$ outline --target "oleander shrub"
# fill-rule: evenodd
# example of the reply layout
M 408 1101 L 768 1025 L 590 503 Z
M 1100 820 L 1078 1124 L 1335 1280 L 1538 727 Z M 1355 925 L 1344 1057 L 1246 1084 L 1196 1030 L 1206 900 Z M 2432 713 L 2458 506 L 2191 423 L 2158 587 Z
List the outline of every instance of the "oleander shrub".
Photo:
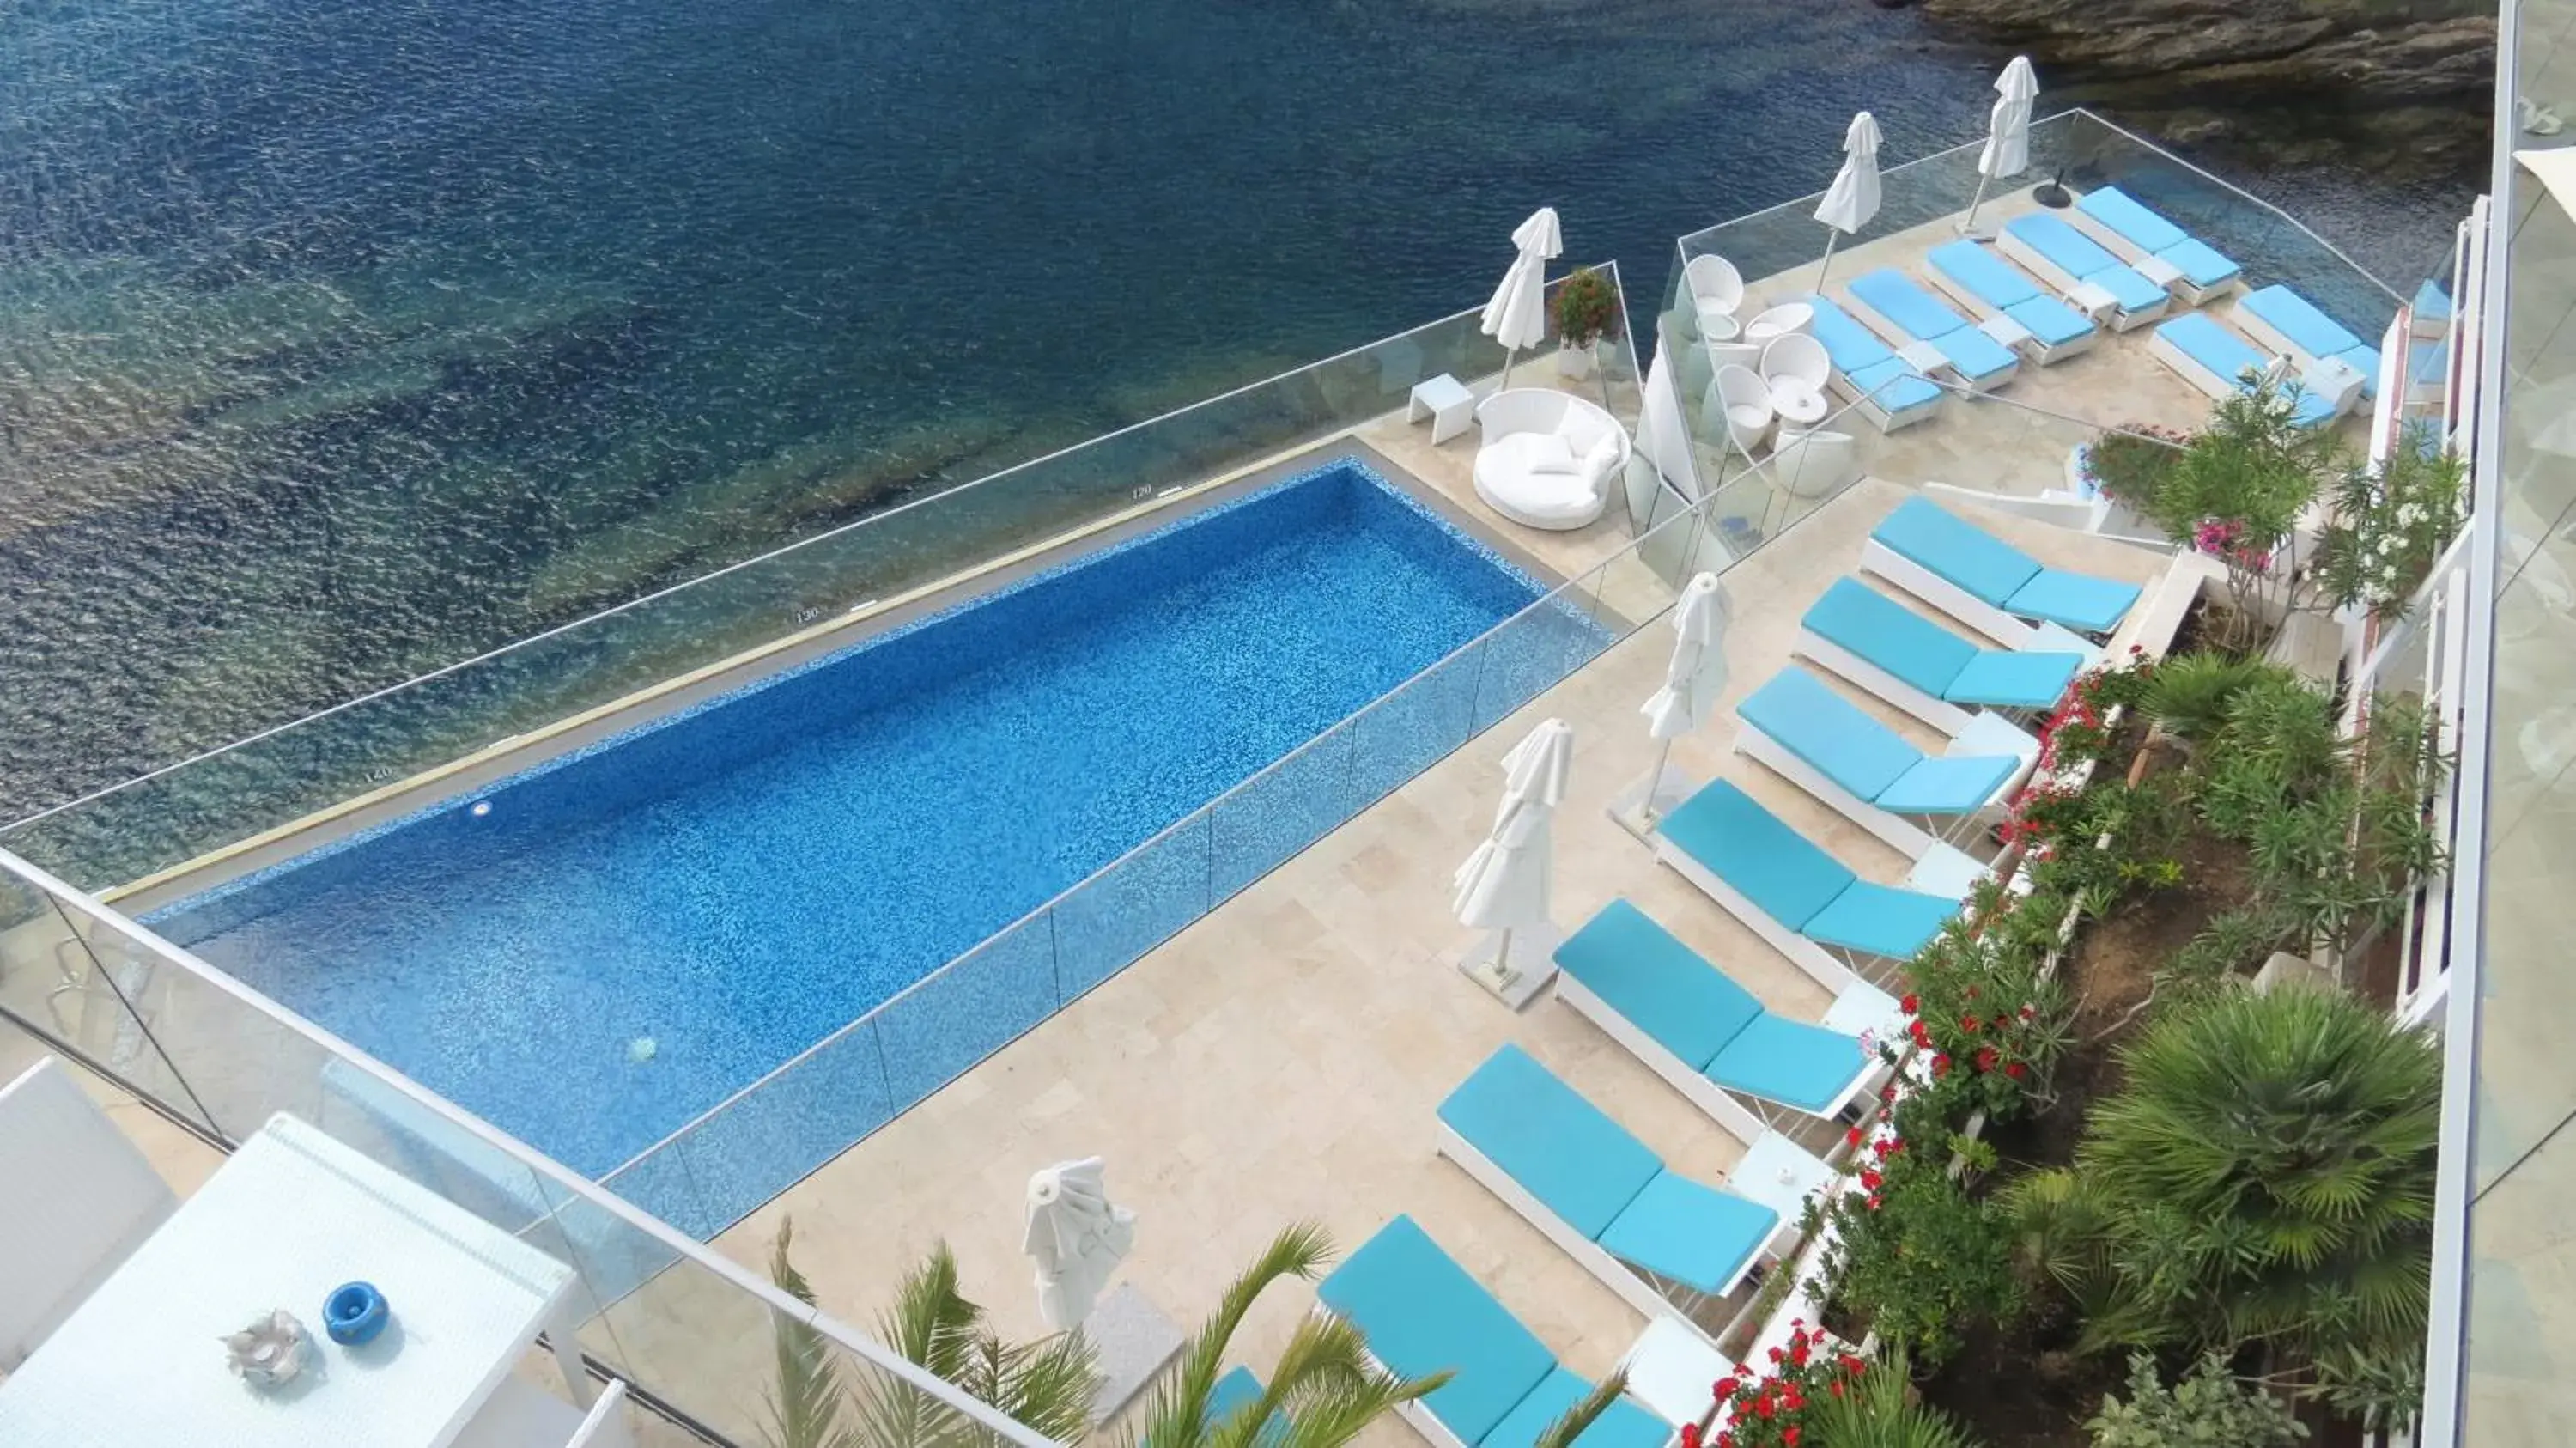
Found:
M 2132 1354 L 2127 1396 L 2107 1395 L 2098 1414 L 2087 1423 L 2095 1448 L 2287 1448 L 2306 1436 L 2306 1430 L 2285 1403 L 2234 1375 L 2218 1355 L 2203 1356 L 2186 1376 L 2170 1386 L 2162 1382 L 2150 1354 Z

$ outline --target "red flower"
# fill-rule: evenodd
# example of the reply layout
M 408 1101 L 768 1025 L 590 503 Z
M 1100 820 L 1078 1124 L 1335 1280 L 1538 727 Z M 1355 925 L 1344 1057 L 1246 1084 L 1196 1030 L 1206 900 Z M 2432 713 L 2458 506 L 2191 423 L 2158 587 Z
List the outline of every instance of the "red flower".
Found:
M 1896 1097 L 1896 1089 L 1894 1083 L 1890 1082 L 1880 1090 L 1879 1096 L 1882 1101 L 1892 1103 Z
M 1901 1139 L 1890 1137 L 1880 1142 L 1877 1148 L 1878 1154 L 1883 1158 L 1895 1155 L 1903 1149 L 1904 1143 Z
M 2019 1010 L 2019 1018 L 2026 1021 L 2036 1018 L 2036 1006 L 2026 1003 Z
M 1873 1194 L 1866 1199 L 1866 1204 L 1869 1210 L 1874 1211 L 1880 1210 L 1882 1205 L 1881 1195 Z
M 2018 1080 L 2026 1078 L 2028 1070 L 2024 1063 L 2016 1061 L 2005 1066 L 2006 1074 L 2013 1079 Z
M 1833 1380 L 1829 1382 L 1829 1390 L 1832 1396 L 1838 1399 L 1845 1395 L 1845 1389 L 1843 1383 L 1839 1380 Z
M 1774 1402 L 1766 1396 L 1755 1404 L 1755 1409 L 1758 1415 L 1766 1420 L 1772 1418 L 1775 1414 Z
M 1946 1074 L 1952 1066 L 1951 1058 L 1945 1053 L 1936 1053 L 1932 1060 L 1932 1073 L 1936 1079 Z
M 1843 1354 L 1840 1360 L 1841 1366 L 1847 1374 L 1857 1376 L 1865 1372 L 1867 1364 L 1863 1359 L 1854 1354 Z
M 1863 1133 L 1860 1127 L 1853 1127 L 1847 1131 L 1846 1138 L 1847 1144 L 1854 1147 L 1859 1146 L 1863 1139 Z
M 1975 1034 L 1981 1027 L 1982 1023 L 1973 1015 L 1962 1015 L 1960 1023 L 1962 1028 L 1966 1033 Z
M 1701 1448 L 1702 1429 L 1698 1423 L 1690 1422 L 1682 1425 L 1680 1432 L 1681 1448 Z
M 1735 1448 L 1735 1441 L 1731 1433 L 1721 1433 L 1715 1441 L 1715 1448 Z
M 1993 1071 L 1999 1058 L 1998 1052 L 1990 1047 L 1979 1049 L 1974 1062 L 1975 1070 L 1982 1073 Z
M 1793 1340 L 1790 1352 L 1790 1360 L 1792 1364 L 1803 1367 L 1809 1361 L 1810 1349 L 1804 1338 Z
M 1786 1448 L 1795 1448 L 1801 1436 L 1801 1429 L 1795 1426 L 1784 1429 L 1782 1436 L 1782 1441 Z
M 1918 1018 L 1909 1023 L 1908 1032 L 1909 1036 L 1918 1047 L 1929 1047 L 1931 1043 L 1927 1027 L 1923 1021 Z
M 1917 995 L 1910 993 L 1901 998 L 1900 1007 L 1904 1014 L 1912 1016 L 1919 1012 L 1919 999 Z
M 1776 1346 L 1768 1350 L 1768 1359 L 1776 1364 L 1783 1360 L 1784 1354 L 1782 1349 Z

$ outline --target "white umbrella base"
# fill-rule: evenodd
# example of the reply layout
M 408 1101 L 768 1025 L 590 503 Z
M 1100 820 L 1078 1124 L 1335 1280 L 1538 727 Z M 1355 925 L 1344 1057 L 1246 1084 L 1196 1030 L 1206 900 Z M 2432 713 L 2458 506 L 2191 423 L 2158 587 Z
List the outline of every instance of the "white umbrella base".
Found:
M 1106 1422 L 1148 1385 L 1185 1343 L 1184 1331 L 1132 1285 L 1122 1283 L 1104 1295 L 1078 1329 L 1095 1347 L 1100 1378 L 1091 1409 L 1094 1423 Z
M 1640 778 L 1612 799 L 1607 811 L 1613 822 L 1641 840 L 1649 839 L 1660 818 L 1687 800 L 1699 788 L 1698 783 L 1668 763 L 1653 780 Z
M 1515 1011 L 1525 1008 L 1557 974 L 1553 954 L 1564 934 L 1551 926 L 1519 927 L 1509 932 L 1509 962 L 1499 960 L 1496 952 L 1503 933 L 1490 932 L 1457 962 L 1460 971 Z

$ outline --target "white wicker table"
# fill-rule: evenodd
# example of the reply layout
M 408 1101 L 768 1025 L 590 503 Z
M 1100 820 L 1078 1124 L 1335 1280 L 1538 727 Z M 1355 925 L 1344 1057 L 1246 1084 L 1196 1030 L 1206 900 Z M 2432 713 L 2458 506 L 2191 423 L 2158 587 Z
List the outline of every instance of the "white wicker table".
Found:
M 66 1448 L 290 1448 L 440 1448 L 453 1441 L 568 1297 L 571 1269 L 295 1118 L 281 1113 L 255 1134 L 0 1386 L 0 1443 Z M 292 1312 L 314 1338 L 300 1379 L 275 1390 L 257 1391 L 229 1374 L 218 1338 L 278 1306 Z M 322 1303 L 332 1288 L 351 1280 L 369 1280 L 385 1294 L 393 1320 L 375 1341 L 353 1349 L 330 1342 L 322 1331 Z M 574 1351 L 565 1323 L 555 1331 L 559 1356 Z

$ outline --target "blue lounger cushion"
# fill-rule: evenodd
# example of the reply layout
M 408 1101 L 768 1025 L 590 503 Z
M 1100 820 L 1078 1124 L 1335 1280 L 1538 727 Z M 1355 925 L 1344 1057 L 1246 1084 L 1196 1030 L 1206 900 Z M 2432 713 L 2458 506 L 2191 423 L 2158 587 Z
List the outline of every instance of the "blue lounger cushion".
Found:
M 1904 502 L 1873 530 L 1872 539 L 1985 603 L 2013 614 L 2050 621 L 2087 633 L 2108 633 L 2140 596 L 2138 586 L 2042 566 L 2026 554 L 1919 495 Z M 2195 313 L 2184 321 L 2207 321 Z
M 2290 288 L 2277 284 L 2247 293 L 2237 304 L 2282 334 L 2295 348 L 2313 358 L 2335 358 L 2352 366 L 2363 377 L 2363 394 L 2375 397 L 2380 359 L 2380 353 Z
M 1930 265 L 1985 303 L 2021 325 L 2043 343 L 2053 347 L 2068 344 L 2098 331 L 2088 318 L 2047 293 L 2007 261 L 1972 240 L 1961 239 L 1935 248 L 1926 257 Z
M 2100 286 L 2112 295 L 2121 311 L 2137 314 L 2170 301 L 2165 291 L 2059 217 L 2042 213 L 2023 216 L 2006 223 L 2006 230 L 2060 270 L 2080 281 Z
M 1466 1443 L 1481 1444 L 1558 1367 L 1551 1352 L 1408 1216 L 1398 1215 L 1318 1283 L 1318 1300 L 1365 1333 L 1371 1354 L 1394 1373 L 1411 1378 L 1451 1371 L 1451 1379 L 1423 1400 L 1427 1408 Z
M 1238 1366 L 1223 1374 L 1212 1387 L 1208 1402 L 1208 1419 L 1213 1424 L 1222 1422 L 1234 1413 L 1257 1402 L 1263 1390 L 1256 1376 L 1247 1369 Z
M 2053 706 L 2085 659 L 2079 654 L 1986 650 L 1848 576 L 1837 580 L 1809 609 L 1801 622 L 1806 629 L 1922 692 L 1957 704 L 2037 709 Z
M 1901 273 L 1885 268 L 1857 277 L 1847 284 L 1853 295 L 1910 336 L 1934 345 L 1963 376 L 1976 380 L 2012 370 L 2018 361 L 2010 349 L 1981 331 Z
M 1870 1065 L 1856 1037 L 1772 1014 L 1748 991 L 1624 898 L 1612 900 L 1556 949 L 1559 968 L 1686 1065 L 1718 1085 L 1820 1115 L 1838 1102 Z
M 1561 1367 L 1552 1371 L 1513 1411 L 1478 1443 L 1477 1448 L 1532 1448 L 1547 1429 L 1592 1391 L 1594 1384 Z M 1658 1448 L 1672 1437 L 1673 1427 L 1623 1394 L 1575 1440 L 1579 1448 Z
M 2252 386 L 2248 373 L 2260 374 L 2271 359 L 2203 313 L 2190 313 L 2157 326 L 2156 335 L 2218 376 L 2235 382 L 2241 387 Z M 2293 416 L 2301 425 L 2314 426 L 2333 420 L 2334 411 L 2330 403 L 2321 396 L 2303 391 L 2297 396 Z
M 1701 789 L 1660 821 L 1658 833 L 1773 919 L 1819 942 L 1905 959 L 1960 907 L 1956 900 L 1866 882 L 1727 781 L 1717 780 Z
M 2234 262 L 2114 186 L 2104 186 L 2082 196 L 2076 203 L 2081 211 L 2131 243 L 2167 262 L 2197 287 L 2213 287 L 2235 279 L 2240 270 Z
M 1705 1292 L 1720 1291 L 1735 1282 L 1780 1225 L 1773 1209 L 1673 1174 L 1644 1144 L 1516 1045 L 1504 1043 L 1442 1102 L 1437 1113 L 1445 1124 L 1580 1235 L 1622 1259 Z
M 1830 361 L 1855 390 L 1875 400 L 1886 412 L 1899 413 L 1939 401 L 1942 389 L 1913 371 L 1880 338 L 1832 302 L 1818 295 L 1804 298 L 1814 310 L 1813 335 L 1825 347 Z
M 1979 810 L 2020 764 L 2013 756 L 1930 757 L 1802 668 L 1792 665 L 1783 669 L 1736 707 L 1739 716 L 1843 789 L 1861 799 L 1901 813 L 1962 814 Z

